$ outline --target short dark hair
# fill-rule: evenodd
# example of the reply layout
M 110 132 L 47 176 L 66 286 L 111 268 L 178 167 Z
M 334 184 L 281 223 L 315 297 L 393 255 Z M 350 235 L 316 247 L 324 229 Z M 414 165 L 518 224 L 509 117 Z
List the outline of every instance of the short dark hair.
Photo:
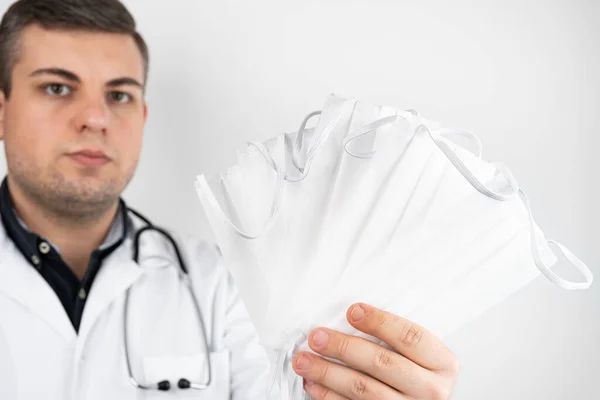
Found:
M 35 23 L 46 29 L 67 30 L 78 30 L 96 32 L 119 33 L 132 35 L 142 55 L 144 71 L 144 85 L 148 78 L 149 66 L 149 52 L 143 37 L 137 32 L 135 20 L 125 6 L 118 0 L 17 0 L 5 13 L 0 24 L 0 90 L 4 91 L 6 98 L 10 96 L 12 70 L 17 61 L 20 35 L 24 28 Z

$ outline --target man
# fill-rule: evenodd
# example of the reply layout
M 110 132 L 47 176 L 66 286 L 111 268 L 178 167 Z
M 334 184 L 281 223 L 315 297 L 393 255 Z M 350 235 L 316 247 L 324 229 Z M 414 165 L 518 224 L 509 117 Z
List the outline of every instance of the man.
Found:
M 8 172 L 0 191 L 0 399 L 89 399 L 170 398 L 244 399 L 263 398 L 267 388 L 266 375 L 269 366 L 247 314 L 214 246 L 198 240 L 178 238 L 202 315 L 201 324 L 172 263 L 176 256 L 164 237 L 150 234 L 142 241 L 139 262 L 132 261 L 133 234 L 145 224 L 131 213 L 120 195 L 133 176 L 137 166 L 148 109 L 144 97 L 148 71 L 148 51 L 131 15 L 118 0 L 20 0 L 10 7 L 0 24 L 0 139 L 4 141 Z M 294 356 L 293 370 L 304 379 L 306 392 L 315 399 L 449 399 L 458 373 L 457 360 L 451 351 L 422 327 L 364 304 L 349 305 L 347 318 L 353 326 L 386 342 L 395 352 L 368 341 L 323 328 L 311 332 L 309 343 L 314 352 L 346 363 L 350 368 L 306 352 Z M 180 376 L 208 376 L 202 365 L 208 361 L 212 375 L 208 389 L 195 391 L 176 388 Z M 161 260 L 172 264 L 162 269 Z

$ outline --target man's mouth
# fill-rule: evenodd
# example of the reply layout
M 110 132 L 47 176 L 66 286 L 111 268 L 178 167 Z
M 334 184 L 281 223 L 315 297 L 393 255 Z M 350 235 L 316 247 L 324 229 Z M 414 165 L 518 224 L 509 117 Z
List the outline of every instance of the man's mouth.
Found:
M 98 167 L 106 164 L 111 160 L 102 150 L 90 149 L 84 149 L 79 151 L 69 154 L 69 157 L 81 164 L 88 166 Z

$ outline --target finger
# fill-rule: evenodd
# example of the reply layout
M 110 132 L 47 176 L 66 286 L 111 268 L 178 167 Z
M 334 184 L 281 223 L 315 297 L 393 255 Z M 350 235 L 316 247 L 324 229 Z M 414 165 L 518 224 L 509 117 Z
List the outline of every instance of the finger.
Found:
M 304 390 L 312 399 L 317 400 L 348 400 L 347 398 L 340 395 L 325 387 L 314 382 L 305 380 L 304 383 Z
M 326 360 L 314 354 L 307 352 L 300 352 L 295 356 L 292 364 L 295 372 L 304 378 L 325 387 L 342 396 L 352 400 L 407 400 L 408 398 L 399 392 L 383 383 L 345 366 Z
M 444 344 L 441 340 L 419 325 L 401 317 L 362 303 L 357 303 L 348 309 L 347 316 L 348 321 L 356 328 L 385 342 L 401 354 L 423 367 L 435 371 L 453 371 L 458 368 L 456 357 Z
M 312 331 L 308 338 L 310 347 L 316 352 L 324 356 L 336 359 L 371 376 L 376 379 L 410 396 L 421 398 L 427 397 L 431 391 L 432 384 L 438 379 L 433 372 L 423 368 L 404 356 L 366 339 L 341 333 L 327 328 L 320 328 Z

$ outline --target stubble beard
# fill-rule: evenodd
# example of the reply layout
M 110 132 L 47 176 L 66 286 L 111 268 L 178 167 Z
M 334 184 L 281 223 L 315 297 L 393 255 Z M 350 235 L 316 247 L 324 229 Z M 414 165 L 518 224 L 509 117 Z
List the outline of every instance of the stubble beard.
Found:
M 109 179 L 100 180 L 94 176 L 95 172 L 90 169 L 89 176 L 83 175 L 76 178 L 68 178 L 54 168 L 44 171 L 14 160 L 13 167 L 10 171 L 12 178 L 26 195 L 45 210 L 50 218 L 66 223 L 72 226 L 84 226 L 97 220 L 107 213 L 119 199 L 120 194 L 131 179 L 132 173 L 122 178 L 113 177 Z

